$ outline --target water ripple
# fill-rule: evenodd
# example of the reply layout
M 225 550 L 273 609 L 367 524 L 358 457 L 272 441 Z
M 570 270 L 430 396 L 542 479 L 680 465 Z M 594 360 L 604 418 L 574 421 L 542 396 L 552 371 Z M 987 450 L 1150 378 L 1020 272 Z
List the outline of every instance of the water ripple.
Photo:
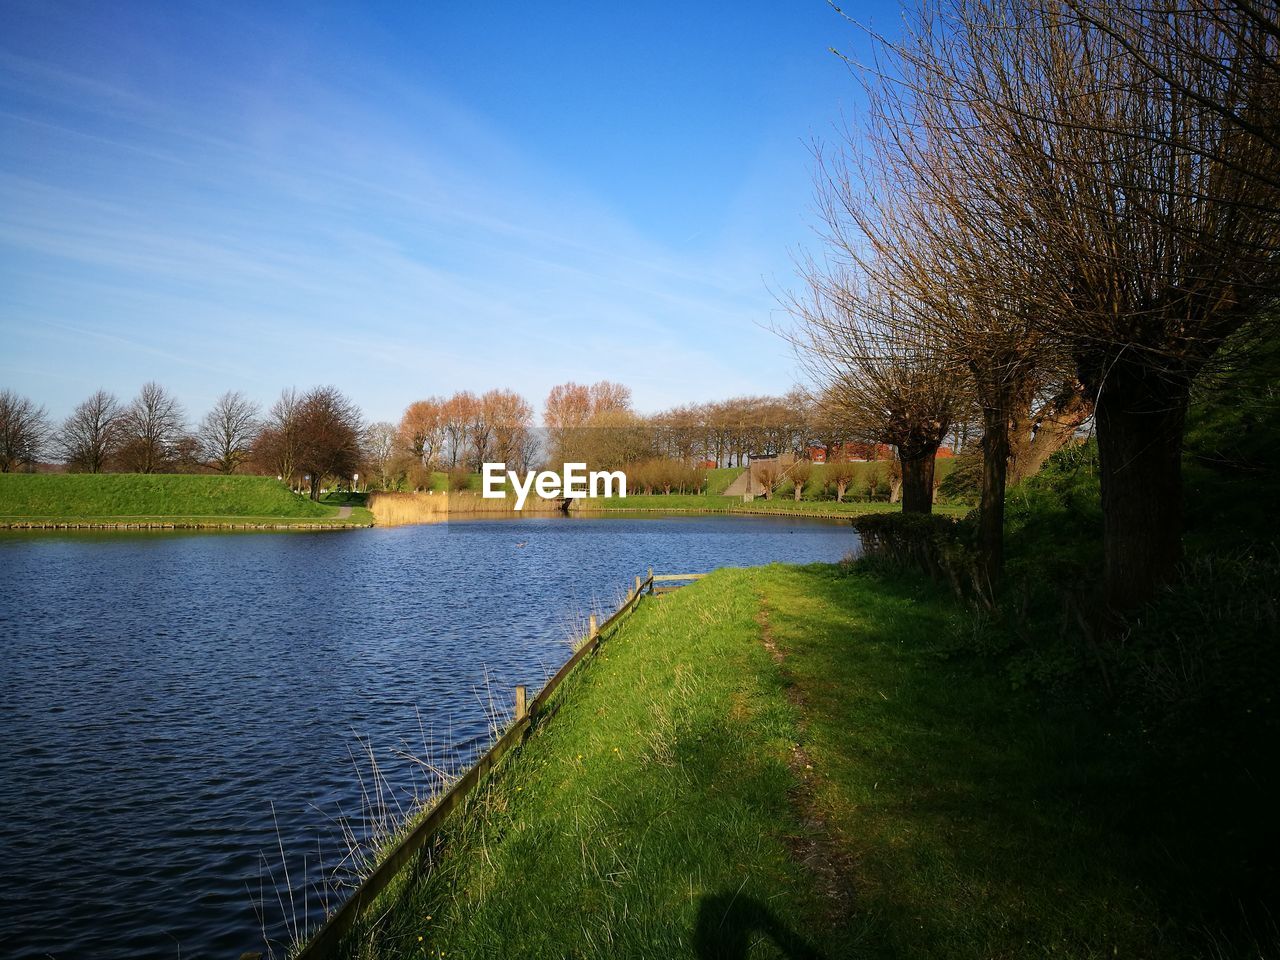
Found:
M 686 573 L 730 565 L 838 559 L 856 543 L 847 525 L 759 518 L 538 519 L 352 532 L 275 535 L 2 535 L 0 539 L 0 859 L 9 869 L 7 896 L 0 900 L 0 942 L 13 958 L 235 957 L 246 950 L 287 943 L 289 925 L 322 917 L 322 884 L 346 855 L 342 824 L 360 836 L 373 828 L 371 754 L 392 806 L 406 807 L 430 785 L 408 753 L 447 768 L 464 765 L 489 743 L 491 701 L 504 711 L 514 683 L 538 687 L 568 655 L 569 626 L 590 608 L 605 609 L 643 568 Z

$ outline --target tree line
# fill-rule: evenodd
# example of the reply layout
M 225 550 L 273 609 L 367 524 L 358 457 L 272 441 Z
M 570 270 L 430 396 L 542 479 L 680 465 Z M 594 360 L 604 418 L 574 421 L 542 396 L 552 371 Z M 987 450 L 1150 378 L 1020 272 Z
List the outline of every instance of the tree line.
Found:
M 287 388 L 267 411 L 237 391 L 225 392 L 192 428 L 179 398 L 158 383 L 149 381 L 130 402 L 124 403 L 108 391 L 100 389 L 79 404 L 61 424 L 52 424 L 44 408 L 10 390 L 0 391 L 0 472 L 34 468 L 44 455 L 56 458 L 70 471 L 93 473 L 116 471 L 148 474 L 165 472 L 270 473 L 305 489 L 316 499 L 325 479 L 348 479 L 362 466 L 364 454 L 363 424 L 359 408 L 335 387 L 317 387 L 303 393 Z
M 151 381 L 127 404 L 103 389 L 86 398 L 61 424 L 53 424 L 42 407 L 11 391 L 0 392 L 0 471 L 32 469 L 47 456 L 76 472 L 251 472 L 274 475 L 315 497 L 326 484 L 344 484 L 358 473 L 368 486 L 385 490 L 430 490 L 442 471 L 460 489 L 484 462 L 501 462 L 516 470 L 581 461 L 601 469 L 629 468 L 645 490 L 688 492 L 704 489 L 706 466 L 743 466 L 752 456 L 803 455 L 813 446 L 835 451 L 865 436 L 843 417 L 839 407 L 798 387 L 783 396 L 745 396 L 712 403 L 688 404 L 646 415 L 634 411 L 631 390 L 621 383 L 602 381 L 588 385 L 571 382 L 553 387 L 545 398 L 540 423 L 530 402 L 514 391 L 462 392 L 410 402 L 398 423 L 365 421 L 358 406 L 334 386 L 286 390 L 265 410 L 239 392 L 226 392 L 193 426 L 176 395 Z M 962 444 L 964 431 L 957 428 L 953 441 Z
M 876 56 L 854 68 L 870 104 L 864 119 L 834 146 L 817 146 L 817 194 L 826 246 L 800 263 L 805 283 L 785 300 L 796 322 L 787 331 L 827 394 L 866 437 L 897 446 L 904 474 L 904 510 L 928 512 L 933 453 L 959 417 L 977 420 L 983 461 L 978 543 L 990 580 L 1002 572 L 1004 489 L 1063 437 L 1092 415 L 1099 449 L 1107 600 L 1114 609 L 1140 604 L 1171 577 L 1182 553 L 1182 436 L 1192 388 L 1207 371 L 1243 361 L 1275 335 L 1280 266 L 1280 6 L 1244 0 L 1169 0 L 1153 5 L 1122 0 L 945 0 L 919 4 L 899 42 L 873 36 Z

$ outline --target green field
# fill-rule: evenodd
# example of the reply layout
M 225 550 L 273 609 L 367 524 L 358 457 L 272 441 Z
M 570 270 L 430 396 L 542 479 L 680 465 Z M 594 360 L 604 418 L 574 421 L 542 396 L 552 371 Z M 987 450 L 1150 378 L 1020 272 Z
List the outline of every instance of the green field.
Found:
M 140 474 L 1 474 L 0 479 L 0 525 L 47 521 L 62 523 L 144 523 L 257 524 L 321 523 L 371 524 L 371 516 L 361 507 L 353 507 L 350 519 L 338 519 L 339 506 L 315 502 L 294 493 L 274 478 L 251 476 Z
M 1194 885 L 1169 901 L 1162 883 L 1169 868 L 1161 837 L 1136 828 L 1124 770 L 1109 762 L 1090 712 L 1049 710 L 978 658 L 954 655 L 953 636 L 967 629 L 967 617 L 934 586 L 909 578 L 892 582 L 834 565 L 725 570 L 674 594 L 651 599 L 555 695 L 558 708 L 457 815 L 431 870 L 404 880 L 348 943 L 349 955 L 363 957 L 1035 957 L 1180 957 L 1200 954 L 1193 917 Z

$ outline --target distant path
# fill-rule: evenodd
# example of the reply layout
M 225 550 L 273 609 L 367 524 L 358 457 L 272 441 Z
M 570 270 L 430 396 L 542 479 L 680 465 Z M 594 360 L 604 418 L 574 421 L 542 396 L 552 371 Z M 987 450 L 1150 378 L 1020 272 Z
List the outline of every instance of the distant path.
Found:
M 337 519 L 350 519 L 352 512 L 352 506 L 342 506 L 338 508 Z
M 747 466 L 722 492 L 722 496 L 733 497 L 741 497 L 747 493 L 750 485 L 751 467 Z

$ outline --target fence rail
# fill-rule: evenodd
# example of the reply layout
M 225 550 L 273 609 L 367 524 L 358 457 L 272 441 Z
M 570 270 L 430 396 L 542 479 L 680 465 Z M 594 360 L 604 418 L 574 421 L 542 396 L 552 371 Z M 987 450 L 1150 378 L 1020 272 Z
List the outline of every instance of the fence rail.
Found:
M 655 575 L 650 567 L 647 577 L 637 576 L 625 600 L 611 616 L 598 625 L 595 614 L 590 616 L 587 636 L 574 653 L 531 701 L 526 704 L 526 689 L 515 687 L 515 714 L 512 724 L 484 755 L 437 799 L 422 819 L 393 848 L 301 949 L 295 960 L 328 960 L 337 956 L 341 940 L 355 925 L 366 910 L 419 851 L 423 849 L 440 830 L 449 816 L 481 782 L 499 760 L 513 747 L 521 742 L 542 713 L 546 712 L 552 694 L 580 663 L 596 651 L 609 631 L 637 606 L 645 593 L 667 592 L 674 587 L 655 588 L 655 583 L 698 580 L 706 574 L 677 574 Z M 262 954 L 245 953 L 240 960 L 254 960 Z

